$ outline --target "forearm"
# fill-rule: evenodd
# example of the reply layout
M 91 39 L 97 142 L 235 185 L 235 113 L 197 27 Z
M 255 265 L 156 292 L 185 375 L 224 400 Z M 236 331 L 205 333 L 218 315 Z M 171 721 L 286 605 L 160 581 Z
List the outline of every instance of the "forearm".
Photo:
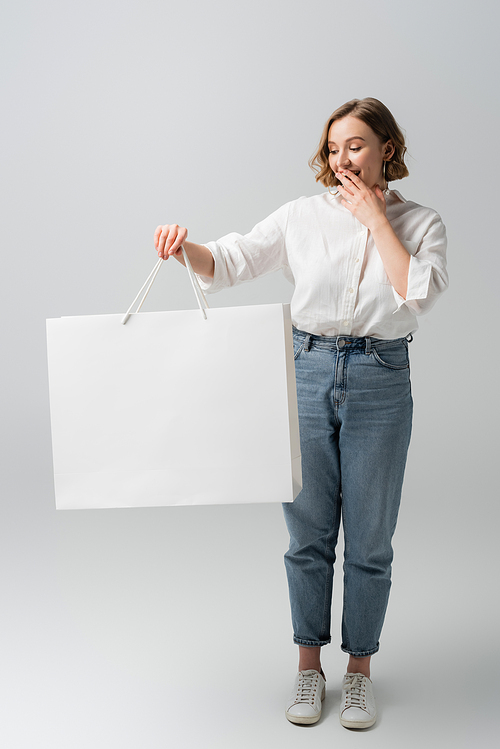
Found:
M 396 235 L 389 221 L 385 219 L 372 228 L 371 233 L 377 250 L 382 260 L 386 272 L 393 287 L 400 296 L 406 299 L 408 287 L 408 277 L 410 262 L 410 255 Z
M 213 278 L 214 274 L 215 264 L 213 256 L 209 249 L 205 246 L 188 241 L 184 241 L 183 246 L 188 256 L 190 262 L 195 273 L 206 277 Z M 185 266 L 184 258 L 181 251 L 179 254 L 175 254 L 176 259 Z

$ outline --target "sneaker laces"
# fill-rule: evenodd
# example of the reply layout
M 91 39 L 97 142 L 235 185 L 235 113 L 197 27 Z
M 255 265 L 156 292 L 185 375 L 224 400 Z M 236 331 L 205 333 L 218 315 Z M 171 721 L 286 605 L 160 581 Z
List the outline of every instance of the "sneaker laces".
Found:
M 357 707 L 362 709 L 366 707 L 366 686 L 365 677 L 361 674 L 358 673 L 353 675 L 346 675 L 343 689 L 346 694 L 346 707 Z
M 315 688 L 319 682 L 317 672 L 304 671 L 306 672 L 299 672 L 299 678 L 297 687 L 297 691 L 295 699 L 295 703 L 308 703 L 314 706 Z

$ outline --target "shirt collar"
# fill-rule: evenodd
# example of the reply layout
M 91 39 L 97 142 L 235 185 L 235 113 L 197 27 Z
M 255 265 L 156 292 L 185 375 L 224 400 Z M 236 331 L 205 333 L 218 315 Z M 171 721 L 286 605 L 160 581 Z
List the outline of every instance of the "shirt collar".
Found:
M 398 190 L 390 189 L 389 190 L 389 194 L 394 196 L 401 201 L 401 202 L 406 203 L 407 201 L 401 194 Z

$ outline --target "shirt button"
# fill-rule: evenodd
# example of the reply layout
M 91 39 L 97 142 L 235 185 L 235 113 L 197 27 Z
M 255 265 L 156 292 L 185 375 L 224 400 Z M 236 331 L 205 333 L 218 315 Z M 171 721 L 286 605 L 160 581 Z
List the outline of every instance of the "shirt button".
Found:
M 359 262 L 359 258 L 356 258 L 355 262 L 358 263 Z
M 352 288 L 350 288 L 349 291 L 349 293 L 352 293 L 350 294 L 354 293 L 354 289 Z
M 349 325 L 349 321 L 348 320 L 344 320 L 343 323 L 344 326 L 348 326 Z

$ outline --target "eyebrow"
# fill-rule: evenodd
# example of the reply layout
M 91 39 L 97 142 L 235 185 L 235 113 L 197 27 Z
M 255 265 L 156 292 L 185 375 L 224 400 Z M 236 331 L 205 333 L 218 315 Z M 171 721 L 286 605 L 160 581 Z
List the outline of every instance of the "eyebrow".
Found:
M 360 136 L 354 136 L 347 139 L 346 142 L 349 142 L 353 140 L 361 140 L 365 142 L 367 141 Z M 337 144 L 333 141 L 328 141 L 327 144 L 330 145 L 335 145 Z

